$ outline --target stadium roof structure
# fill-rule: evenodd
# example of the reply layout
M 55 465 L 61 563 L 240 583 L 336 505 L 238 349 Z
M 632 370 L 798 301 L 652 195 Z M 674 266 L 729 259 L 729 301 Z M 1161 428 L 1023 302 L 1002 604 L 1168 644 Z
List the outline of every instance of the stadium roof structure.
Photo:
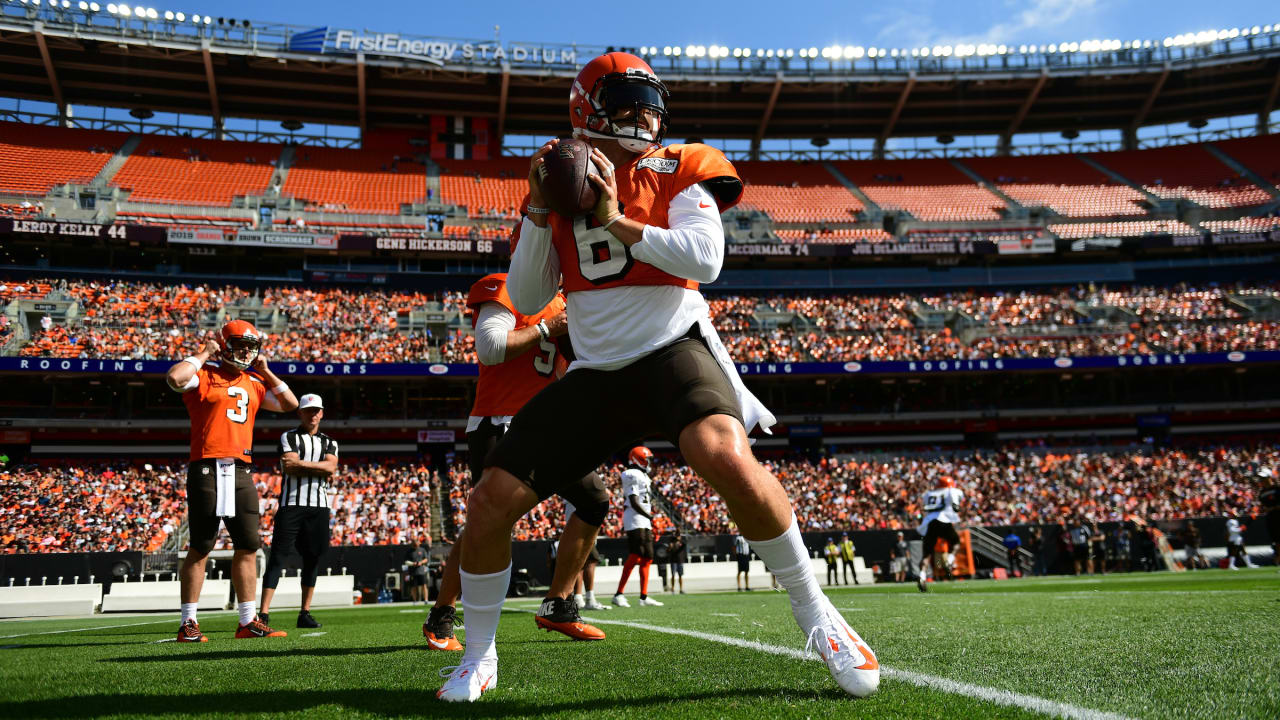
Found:
M 1203 33 L 1153 41 L 1090 41 L 1045 47 L 965 46 L 915 49 L 835 48 L 766 51 L 726 47 L 626 48 L 647 57 L 672 90 L 675 137 L 751 138 L 857 137 L 884 140 L 896 136 L 998 135 L 1006 142 L 1016 133 L 1119 129 L 1132 139 L 1140 126 L 1255 114 L 1264 128 L 1280 92 L 1280 25 Z M 420 128 L 431 115 L 489 118 L 501 134 L 552 135 L 566 130 L 568 84 L 582 63 L 611 47 L 467 40 L 232 20 L 85 2 L 6 0 L 0 6 L 0 76 L 7 96 L 53 102 L 212 115 L 217 123 L 228 117 L 352 125 L 362 128 Z

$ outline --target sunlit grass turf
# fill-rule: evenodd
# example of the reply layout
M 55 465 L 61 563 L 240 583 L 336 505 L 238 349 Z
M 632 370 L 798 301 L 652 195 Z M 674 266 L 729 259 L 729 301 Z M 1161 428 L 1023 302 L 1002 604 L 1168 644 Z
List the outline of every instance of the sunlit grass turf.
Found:
M 233 640 L 234 615 L 204 613 L 201 624 L 212 641 L 198 646 L 161 643 L 177 631 L 174 616 L 102 616 L 70 620 L 0 622 L 0 642 L 0 716 L 25 718 L 290 715 L 311 718 L 414 716 L 523 717 L 839 718 L 844 717 L 981 718 L 1038 716 L 1035 712 L 922 687 L 888 676 L 874 697 L 857 701 L 839 692 L 822 664 L 608 623 L 606 642 L 580 643 L 536 630 L 529 612 L 537 601 L 511 600 L 499 630 L 499 687 L 466 709 L 436 701 L 439 668 L 456 663 L 458 655 L 426 651 L 420 633 L 422 609 L 393 606 L 317 610 L 322 636 L 291 628 L 292 612 L 273 613 L 273 623 L 291 633 L 281 640 Z M 1099 711 L 1137 717 L 1280 718 L 1280 573 L 1267 568 L 1254 571 L 1132 575 L 940 584 L 922 595 L 911 585 L 831 589 L 834 603 L 877 652 L 883 665 Z M 616 609 L 593 616 L 692 630 L 790 648 L 804 647 L 783 594 L 760 592 L 660 597 L 667 607 Z M 80 633 L 29 634 L 88 627 Z

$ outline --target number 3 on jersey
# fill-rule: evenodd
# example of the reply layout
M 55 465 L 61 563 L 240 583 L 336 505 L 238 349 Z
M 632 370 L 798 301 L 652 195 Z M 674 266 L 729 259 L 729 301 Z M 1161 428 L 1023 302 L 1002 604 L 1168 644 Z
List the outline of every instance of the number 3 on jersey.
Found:
M 229 419 L 234 422 L 243 424 L 248 418 L 247 408 L 249 400 L 249 393 L 245 388 L 237 386 L 227 388 L 228 395 L 236 399 L 236 408 L 226 408 L 226 414 Z
M 620 279 L 626 275 L 634 263 L 627 246 L 602 227 L 591 214 L 575 219 L 573 226 L 579 261 L 579 270 L 583 278 L 598 286 Z

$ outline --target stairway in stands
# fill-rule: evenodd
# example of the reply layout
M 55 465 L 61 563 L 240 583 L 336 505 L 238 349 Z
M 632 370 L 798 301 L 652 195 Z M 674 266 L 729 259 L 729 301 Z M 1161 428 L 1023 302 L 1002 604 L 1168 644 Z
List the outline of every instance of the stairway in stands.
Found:
M 141 137 L 135 134 L 130 136 L 108 162 L 103 167 L 92 180 L 92 187 L 105 188 L 138 146 L 141 141 Z

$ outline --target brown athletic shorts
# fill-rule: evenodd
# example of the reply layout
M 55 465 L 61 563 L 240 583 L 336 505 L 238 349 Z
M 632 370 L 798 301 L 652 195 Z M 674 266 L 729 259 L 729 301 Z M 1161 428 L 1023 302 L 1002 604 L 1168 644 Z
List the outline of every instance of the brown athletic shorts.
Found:
M 248 464 L 237 461 L 235 471 L 235 517 L 225 518 L 216 517 L 216 460 L 210 458 L 191 462 L 188 467 L 187 482 L 187 500 L 190 537 L 190 549 L 205 555 L 213 549 L 221 522 L 225 524 L 236 550 L 259 550 L 262 545 L 259 529 L 260 517 L 259 496 L 252 479 L 252 467 Z
M 694 327 L 687 336 L 618 370 L 577 369 L 543 389 L 514 417 L 510 429 L 489 454 L 484 465 L 501 467 L 526 483 L 543 499 L 558 492 L 567 479 L 580 478 L 616 453 L 649 436 L 659 434 L 678 446 L 680 432 L 694 421 L 715 414 L 728 415 L 742 422 L 739 406 L 730 381 Z

